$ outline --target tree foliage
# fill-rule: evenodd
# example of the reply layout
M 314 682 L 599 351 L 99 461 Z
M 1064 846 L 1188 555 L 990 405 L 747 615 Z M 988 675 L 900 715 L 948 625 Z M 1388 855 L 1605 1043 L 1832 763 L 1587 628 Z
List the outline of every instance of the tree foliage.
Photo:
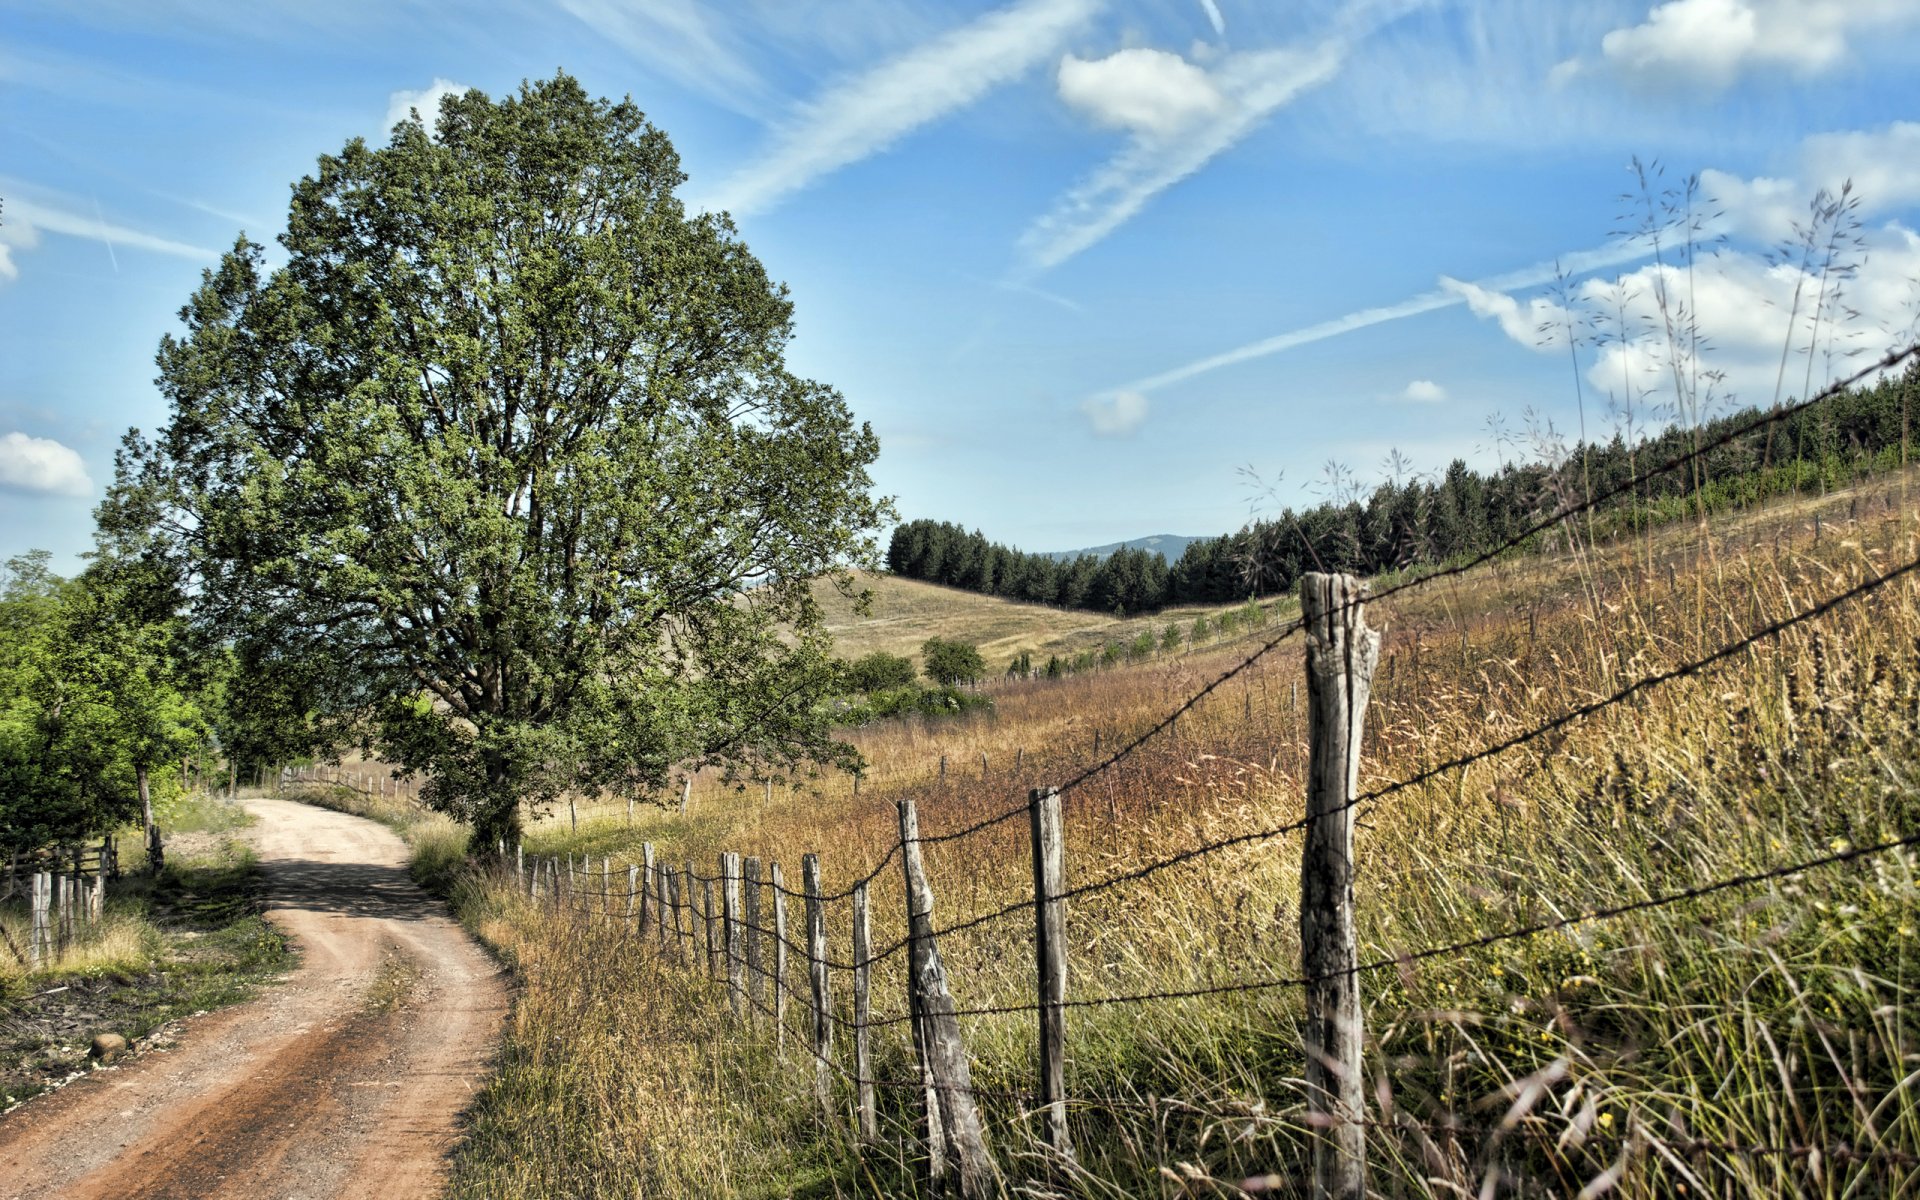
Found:
M 446 99 L 433 132 L 408 120 L 378 149 L 355 139 L 295 185 L 279 269 L 244 238 L 205 278 L 157 355 L 171 421 L 152 443 L 130 442 L 115 500 L 159 541 L 191 580 L 196 620 L 234 646 L 244 683 L 277 718 L 237 732 L 254 755 L 354 729 L 384 755 L 425 776 L 428 802 L 474 823 L 483 845 L 517 830 L 523 802 L 538 807 L 572 788 L 634 793 L 663 785 L 671 766 L 845 757 L 819 705 L 835 677 L 810 579 L 872 557 L 871 532 L 886 514 L 867 477 L 878 443 L 835 391 L 785 368 L 793 307 L 722 215 L 688 215 L 674 191 L 685 180 L 669 140 L 631 104 L 594 100 L 564 74 L 496 102 L 476 91 Z
M 0 849 L 10 852 L 83 839 L 108 830 L 140 813 L 138 776 L 151 772 L 162 799 L 177 787 L 174 773 L 157 770 L 200 746 L 207 732 L 200 708 L 185 682 L 193 677 L 182 623 L 176 618 L 145 619 L 115 573 L 100 565 L 74 581 L 54 576 L 43 551 L 11 560 L 0 571 Z

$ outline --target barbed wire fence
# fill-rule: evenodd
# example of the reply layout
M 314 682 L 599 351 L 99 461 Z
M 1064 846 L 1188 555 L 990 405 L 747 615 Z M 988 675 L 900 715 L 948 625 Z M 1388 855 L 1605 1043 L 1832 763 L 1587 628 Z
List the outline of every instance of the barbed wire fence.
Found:
M 861 1147 L 880 1145 L 883 1108 L 896 1153 L 920 1163 L 927 1187 L 971 1198 L 998 1194 L 1001 1168 L 986 1147 L 981 1101 L 1004 1104 L 1034 1122 L 1048 1170 L 1074 1170 L 1069 1110 L 1101 1107 L 1205 1110 L 1184 1101 L 1069 1094 L 1064 1084 L 1068 1012 L 1290 990 L 1306 997 L 1305 1112 L 1298 1125 L 1311 1148 L 1314 1195 L 1364 1196 L 1369 1130 L 1510 1137 L 1524 1131 L 1525 1117 L 1489 1127 L 1369 1121 L 1364 1097 L 1359 992 L 1362 977 L 1416 965 L 1893 855 L 1920 846 L 1919 830 L 1603 905 L 1572 908 L 1472 937 L 1361 960 L 1353 928 L 1353 826 L 1367 808 L 1532 743 L 1675 682 L 1703 675 L 1767 642 L 1915 577 L 1920 558 L 1901 561 L 1682 662 L 1638 675 L 1611 691 L 1495 741 L 1363 792 L 1358 786 L 1362 728 L 1380 641 L 1366 623 L 1366 605 L 1474 571 L 1551 529 L 1920 354 L 1920 344 L 1888 355 L 1816 395 L 1768 414 L 1533 523 L 1492 550 L 1369 593 L 1349 576 L 1315 574 L 1303 580 L 1302 614 L 1142 731 L 1054 786 L 1032 789 L 1026 800 L 944 832 L 922 833 L 914 799 L 897 803 L 898 832 L 879 858 L 837 890 L 824 889 L 819 856 L 803 857 L 800 888 L 789 887 L 780 865 L 727 851 L 711 874 L 662 860 L 649 842 L 638 863 L 536 857 L 497 847 L 516 888 L 566 914 L 614 924 L 724 988 L 730 1012 L 810 1060 L 820 1117 Z M 1237 676 L 1296 636 L 1305 642 L 1310 740 L 1305 812 L 1299 819 L 1225 836 L 1067 885 L 1061 800 L 1127 761 Z M 1145 881 L 1172 868 L 1301 834 L 1302 968 L 1293 972 L 1104 995 L 1067 995 L 1067 903 Z M 968 841 L 1022 819 L 1027 822 L 1034 883 L 1031 898 L 937 927 L 923 851 Z M 940 944 L 972 929 L 1025 916 L 1030 919 L 1034 995 L 1021 1003 L 958 1005 Z M 1032 1016 L 1037 1038 L 1033 1089 L 976 1087 L 961 1019 Z M 1884 1146 L 1741 1144 L 1675 1136 L 1662 1142 L 1668 1152 L 1914 1164 L 1914 1156 Z M 875 949 L 870 919 L 872 891 L 898 862 L 907 917 L 902 933 Z M 874 1034 L 903 1027 L 911 1036 L 911 1079 L 875 1071 Z M 873 970 L 905 953 L 905 1012 L 874 1012 Z M 829 949 L 827 908 L 845 904 L 849 952 Z M 1633 1131 L 1588 1131 L 1588 1141 L 1632 1139 Z M 1248 1181 L 1243 1191 L 1270 1190 L 1293 1183 Z M 800 907 L 798 935 L 789 927 L 788 901 Z

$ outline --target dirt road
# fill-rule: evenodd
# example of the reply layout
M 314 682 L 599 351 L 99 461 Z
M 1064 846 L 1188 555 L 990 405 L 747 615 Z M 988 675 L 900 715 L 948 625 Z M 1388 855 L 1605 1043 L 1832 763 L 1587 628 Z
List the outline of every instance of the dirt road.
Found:
M 193 1021 L 172 1050 L 148 1054 L 29 1103 L 0 1122 L 0 1198 L 90 1200 L 228 1197 L 262 1200 L 431 1196 L 438 1191 L 460 1114 L 480 1086 L 507 1007 L 497 968 L 451 919 L 407 878 L 403 843 L 386 828 L 362 819 L 284 801 L 246 800 L 260 820 L 248 831 L 267 875 L 269 918 L 293 937 L 303 957 L 297 972 L 257 1001 Z

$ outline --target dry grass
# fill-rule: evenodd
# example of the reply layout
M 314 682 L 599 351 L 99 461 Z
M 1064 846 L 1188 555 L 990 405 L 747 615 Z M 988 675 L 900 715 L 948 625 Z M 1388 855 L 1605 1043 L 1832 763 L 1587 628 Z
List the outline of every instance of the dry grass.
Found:
M 1404 1195 L 1571 1195 L 1591 1187 L 1633 1197 L 1912 1194 L 1920 1185 L 1920 1115 L 1908 1083 L 1920 1030 L 1910 992 L 1920 914 L 1913 856 L 1899 854 L 1366 977 L 1374 1186 Z M 1358 913 L 1363 960 L 1443 944 L 1920 831 L 1920 593 L 1910 578 L 1694 678 L 1666 685 L 1547 738 L 1383 801 L 1362 813 Z M 522 967 L 524 987 L 506 1057 L 460 1170 L 457 1195 L 893 1195 L 910 1188 L 912 1112 L 885 1090 L 888 1148 L 859 1156 L 808 1119 L 805 1062 L 728 1019 L 720 992 L 615 928 L 559 918 L 482 879 L 464 894 L 469 916 Z M 1371 614 L 1389 632 L 1369 719 L 1362 787 L 1384 785 L 1707 651 L 1920 553 L 1920 537 L 1895 483 L 1719 524 L 1668 530 L 1651 542 L 1518 562 L 1410 593 Z M 1015 805 L 1028 787 L 1065 778 L 1165 712 L 1234 658 L 1217 650 L 1068 679 L 1000 685 L 994 715 L 933 725 L 904 721 L 855 736 L 876 769 L 856 799 L 846 778 L 811 780 L 763 805 L 758 791 L 698 793 L 690 818 L 648 811 L 631 827 L 615 813 L 537 834 L 530 850 L 612 855 L 620 879 L 643 838 L 707 873 L 722 848 L 784 862 L 792 881 L 802 852 L 821 851 L 829 890 L 863 874 L 894 843 L 894 799 L 915 796 L 930 835 Z M 1074 1010 L 1068 1082 L 1081 1167 L 1047 1172 L 1018 1102 L 987 1101 L 995 1154 L 1031 1196 L 1239 1195 L 1250 1178 L 1296 1179 L 1303 1163 L 1297 993 L 1277 987 L 1190 1000 Z M 1128 761 L 1066 798 L 1070 884 L 1299 816 L 1304 754 L 1298 646 L 1289 643 Z M 1297 965 L 1296 842 L 1249 843 L 1072 905 L 1072 996 L 1180 989 L 1287 974 Z M 1030 886 L 1024 820 L 928 852 L 941 926 L 1020 901 Z M 1032 986 L 1030 931 L 1020 913 L 941 940 L 961 1006 L 1028 1003 Z M 1030 1091 L 1032 1017 L 1016 1013 L 966 1022 L 978 1087 Z M 884 948 L 902 929 L 898 878 L 890 870 L 874 882 L 875 942 Z M 911 1079 L 902 1026 L 875 1031 L 882 1078 Z M 898 955 L 876 968 L 876 1016 L 897 1016 L 903 987 Z M 846 907 L 830 907 L 833 955 L 849 955 Z

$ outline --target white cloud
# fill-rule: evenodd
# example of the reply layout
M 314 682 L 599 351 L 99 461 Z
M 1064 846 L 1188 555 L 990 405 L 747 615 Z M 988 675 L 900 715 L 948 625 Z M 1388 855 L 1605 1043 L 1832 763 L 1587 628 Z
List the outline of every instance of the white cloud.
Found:
M 35 437 L 14 430 L 0 437 L 0 489 L 35 494 L 71 497 L 86 497 L 92 494 L 94 485 L 80 456 L 72 449 L 55 440 Z
M 1440 280 L 1442 290 L 1461 297 L 1475 316 L 1494 319 L 1508 336 L 1520 344 L 1541 349 L 1564 349 L 1566 345 L 1566 329 L 1570 314 L 1566 309 L 1543 296 L 1532 297 L 1524 306 L 1503 291 L 1443 276 Z
M 1164 138 L 1222 110 L 1226 102 L 1205 70 L 1172 53 L 1148 48 L 1123 49 L 1102 59 L 1085 60 L 1069 54 L 1060 63 L 1057 79 L 1059 95 L 1064 102 L 1104 125 L 1125 129 L 1144 136 Z
M 421 122 L 430 134 L 435 130 L 442 100 L 447 96 L 464 94 L 468 90 L 467 86 L 437 76 L 427 88 L 416 90 L 399 90 L 391 93 L 382 129 L 383 133 L 390 132 L 394 126 L 407 119 L 411 111 L 417 111 Z
M 1419 403 L 1439 403 L 1447 399 L 1447 393 L 1444 387 L 1434 381 L 1425 379 L 1417 379 L 1408 383 L 1401 395 L 1402 399 Z
M 1899 211 L 1920 202 L 1920 122 L 1899 121 L 1882 130 L 1826 133 L 1809 137 L 1803 143 L 1801 157 L 1805 185 L 1837 191 L 1843 182 L 1851 179 L 1867 213 Z
M 217 252 L 106 221 L 96 213 L 87 215 L 74 212 L 65 203 L 23 198 L 12 186 L 0 213 L 0 277 L 15 278 L 19 272 L 11 251 L 34 249 L 39 243 L 39 234 L 47 233 L 84 238 L 120 248 L 133 248 L 200 261 L 217 260 Z
M 768 153 L 727 180 L 707 207 L 741 214 L 763 211 L 822 176 L 878 152 L 916 128 L 969 104 L 1053 56 L 1062 42 L 1098 10 L 1102 0 L 1021 0 L 833 86 L 801 108 L 796 119 L 776 136 Z
M 1148 414 L 1149 402 L 1146 396 L 1138 391 L 1123 390 L 1099 396 L 1087 397 L 1080 405 L 1081 412 L 1087 418 L 1096 434 L 1110 437 L 1131 434 L 1143 424 Z
M 1226 32 L 1224 18 L 1215 0 L 1198 0 L 1204 11 L 1217 37 L 1224 37 Z
M 1342 41 L 1329 41 L 1307 50 L 1287 48 L 1231 55 L 1208 77 L 1221 102 L 1204 118 L 1189 108 L 1189 119 L 1167 135 L 1140 126 L 1125 149 L 1063 195 L 1050 210 L 1024 232 L 1018 244 L 1030 269 L 1047 270 L 1088 249 L 1139 212 L 1154 196 L 1191 175 L 1260 126 L 1273 113 L 1305 91 L 1334 77 L 1345 54 Z
M 1782 69 L 1803 76 L 1817 75 L 1840 65 L 1848 57 L 1850 35 L 1874 28 L 1897 26 L 1920 21 L 1920 4 L 1913 0 L 1667 0 L 1652 7 L 1643 23 L 1612 30 L 1601 39 L 1601 53 L 1607 63 L 1630 79 L 1658 86 L 1725 88 L 1746 72 Z

